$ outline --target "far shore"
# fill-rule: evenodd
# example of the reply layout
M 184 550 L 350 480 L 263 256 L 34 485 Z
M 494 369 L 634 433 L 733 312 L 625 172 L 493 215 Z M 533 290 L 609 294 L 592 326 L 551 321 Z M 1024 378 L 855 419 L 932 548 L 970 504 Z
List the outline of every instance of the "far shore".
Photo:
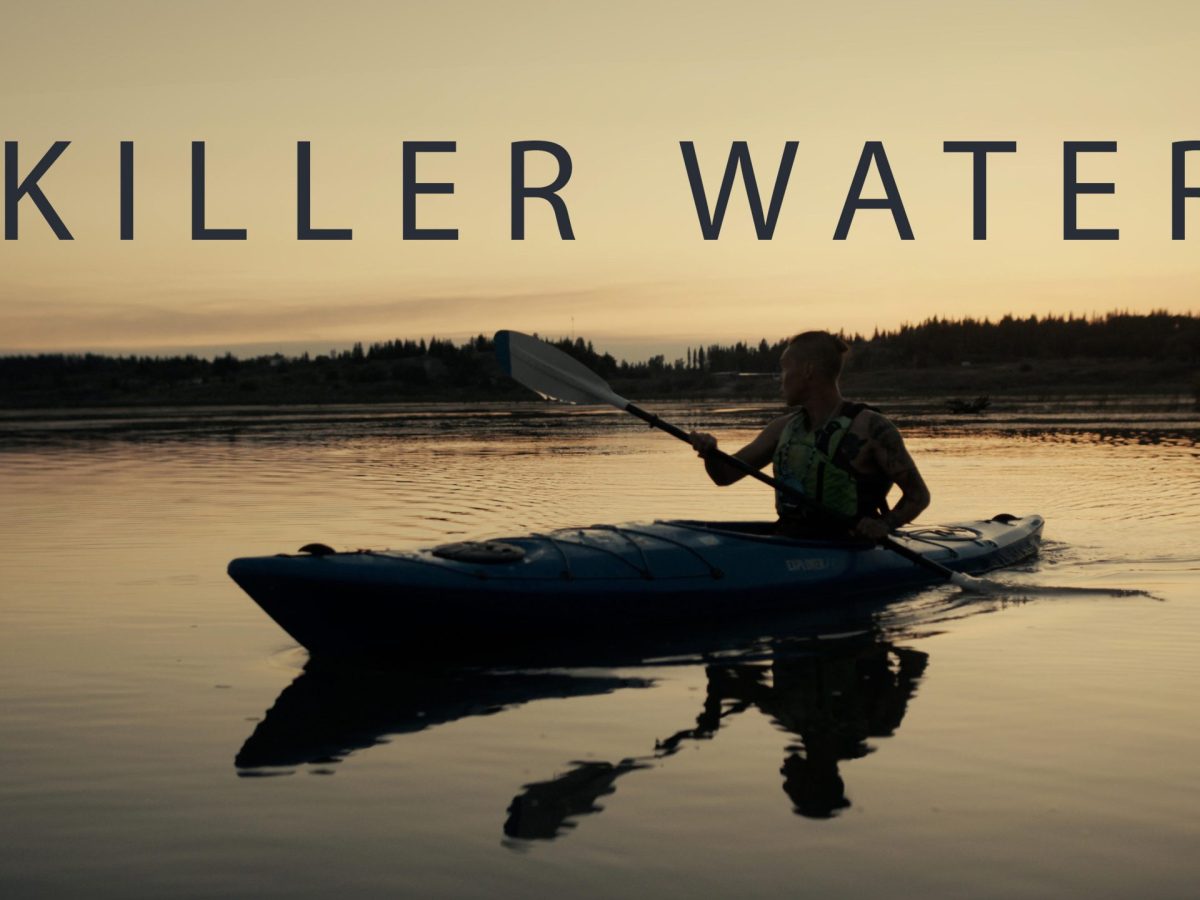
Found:
M 988 406 L 993 395 L 1038 401 L 1080 396 L 1175 395 L 1200 407 L 1200 316 L 1157 312 L 1146 314 L 1115 312 L 1089 318 L 1004 316 L 996 321 L 932 319 L 871 335 L 843 335 L 849 349 L 842 380 L 844 394 L 869 402 L 895 397 L 922 399 L 968 413 Z M 505 374 L 493 339 L 481 334 L 461 344 L 435 338 L 398 338 L 314 356 L 286 357 L 278 353 L 241 360 L 229 353 L 210 359 L 190 355 L 168 357 L 55 354 L 0 356 L 0 410 L 127 407 L 268 406 L 523 400 L 532 394 Z M 635 400 L 777 400 L 777 374 L 787 339 L 688 348 L 685 357 L 669 361 L 661 354 L 639 362 L 619 361 L 581 337 L 548 342 L 609 382 L 618 395 Z
M 1192 366 L 1176 361 L 1075 359 L 848 371 L 841 380 L 845 396 L 880 402 L 893 398 L 928 401 L 930 405 L 1003 397 L 1008 401 L 1049 402 L 1066 398 L 1146 395 L 1177 396 L 1182 405 L 1200 403 L 1200 383 Z M 226 378 L 168 383 L 127 381 L 37 387 L 0 384 L 0 410 L 132 407 L 277 406 L 435 402 L 518 401 L 533 399 L 532 393 L 500 376 L 481 384 L 459 385 L 432 380 L 419 384 L 390 379 L 357 382 L 342 380 L 299 384 L 277 377 L 240 374 Z M 613 388 L 622 396 L 639 401 L 664 400 L 777 401 L 779 384 L 774 376 L 762 373 L 668 371 L 646 377 L 610 379 Z

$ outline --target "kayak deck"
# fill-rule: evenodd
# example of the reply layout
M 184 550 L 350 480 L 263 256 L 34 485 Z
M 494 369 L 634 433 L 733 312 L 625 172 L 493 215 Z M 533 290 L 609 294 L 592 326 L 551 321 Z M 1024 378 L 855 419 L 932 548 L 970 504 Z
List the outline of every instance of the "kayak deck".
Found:
M 287 632 L 314 654 L 380 651 L 406 654 L 514 640 L 560 639 L 640 628 L 726 621 L 749 615 L 795 609 L 936 583 L 937 576 L 884 548 L 861 542 L 790 539 L 773 534 L 773 523 L 674 520 L 565 529 L 486 542 L 469 542 L 414 551 L 360 551 L 340 554 L 315 544 L 307 554 L 235 559 L 228 574 Z M 952 570 L 976 574 L 1020 561 L 1037 553 L 1044 520 L 1034 515 L 901 530 L 895 536 L 900 543 Z

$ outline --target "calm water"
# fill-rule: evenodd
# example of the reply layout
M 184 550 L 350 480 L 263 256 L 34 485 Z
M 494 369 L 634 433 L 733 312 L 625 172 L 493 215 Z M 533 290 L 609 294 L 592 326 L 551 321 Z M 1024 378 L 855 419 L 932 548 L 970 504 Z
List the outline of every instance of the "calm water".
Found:
M 336 891 L 393 896 L 861 896 L 869 892 L 940 897 L 1194 897 L 1200 870 L 1200 420 L 1182 402 L 1140 401 L 1042 406 L 1001 403 L 984 419 L 951 419 L 910 404 L 892 404 L 935 495 L 928 523 L 1040 511 L 1048 520 L 1042 560 L 1005 574 L 1012 596 L 975 598 L 944 587 L 908 595 L 874 614 L 815 619 L 724 643 L 720 653 L 665 646 L 659 658 L 549 670 L 306 670 L 307 657 L 223 573 L 230 557 L 281 552 L 315 540 L 341 547 L 403 547 L 580 524 L 666 517 L 769 517 L 772 497 L 758 484 L 710 487 L 690 449 L 615 412 L 522 406 L 0 414 L 0 748 L 0 889 L 4 896 L 326 896 Z M 705 427 L 734 447 L 771 414 L 765 407 L 654 406 L 684 427 Z M 1145 588 L 1154 598 L 1021 592 L 1045 585 Z

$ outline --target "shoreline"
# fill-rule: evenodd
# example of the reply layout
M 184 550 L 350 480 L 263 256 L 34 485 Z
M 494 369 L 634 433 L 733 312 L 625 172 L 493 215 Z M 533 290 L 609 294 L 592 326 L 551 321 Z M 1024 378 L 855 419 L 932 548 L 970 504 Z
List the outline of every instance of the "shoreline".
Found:
M 842 376 L 843 394 L 869 402 L 901 398 L 945 405 L 947 401 L 987 397 L 1008 402 L 1051 402 L 1073 397 L 1177 396 L 1180 403 L 1200 406 L 1200 370 L 1182 361 L 1080 359 L 1030 362 L 1022 361 L 951 366 L 851 369 Z M 15 412 L 43 409 L 108 409 L 123 408 L 352 406 L 406 403 L 515 402 L 535 399 L 526 389 L 499 376 L 472 386 L 433 382 L 420 385 L 391 380 L 297 384 L 282 377 L 269 375 L 162 384 L 114 383 L 61 386 L 0 384 L 0 411 Z M 779 385 L 774 374 L 693 372 L 685 371 L 642 377 L 613 377 L 610 384 L 617 393 L 637 401 L 777 401 Z
M 453 398 L 352 402 L 168 404 L 117 404 L 74 407 L 0 408 L 0 437 L 6 427 L 53 423 L 57 431 L 72 420 L 82 426 L 112 422 L 179 422 L 275 420 L 300 421 L 330 418 L 349 421 L 403 417 L 412 413 L 439 418 L 514 416 L 518 418 L 609 415 L 623 421 L 624 411 L 604 404 L 576 405 L 534 397 L 506 398 Z M 846 395 L 847 399 L 869 401 L 897 421 L 966 426 L 1008 425 L 1053 419 L 1065 413 L 1069 416 L 1167 417 L 1172 421 L 1200 424 L 1200 409 L 1188 395 L 1170 391 L 1060 393 L 1053 396 L 991 394 L 989 407 L 977 412 L 955 412 L 943 398 L 893 391 L 885 396 Z M 760 412 L 771 416 L 785 411 L 779 398 L 750 396 L 660 397 L 638 398 L 638 403 L 668 416 L 684 416 L 702 412 L 723 416 Z
M 1056 402 L 1078 397 L 1175 396 L 1178 402 L 1200 408 L 1200 372 L 1178 362 L 1086 360 L 1029 366 L 1021 363 L 850 371 L 841 378 L 842 395 L 867 402 L 904 398 L 945 406 L 950 401 L 971 401 L 984 396 L 1007 404 Z M 74 386 L 65 390 L 24 389 L 0 384 L 0 413 L 18 413 L 41 409 L 74 409 L 352 406 L 415 403 L 521 402 L 537 400 L 526 388 L 498 379 L 483 385 L 430 384 L 419 387 L 394 383 L 293 385 L 266 379 L 203 384 Z M 772 373 L 668 373 L 648 378 L 612 378 L 612 388 L 620 395 L 639 402 L 704 401 L 778 402 L 780 385 Z

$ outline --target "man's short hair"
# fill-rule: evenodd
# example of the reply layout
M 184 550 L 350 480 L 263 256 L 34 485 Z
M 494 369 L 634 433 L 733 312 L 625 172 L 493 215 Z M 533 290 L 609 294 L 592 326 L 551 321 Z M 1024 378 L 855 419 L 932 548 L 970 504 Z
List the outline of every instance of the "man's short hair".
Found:
M 849 347 L 843 339 L 826 331 L 809 331 L 792 336 L 788 342 L 788 348 L 793 347 L 804 356 L 805 360 L 813 362 L 820 372 L 835 380 L 840 374 L 844 356 L 849 352 Z

